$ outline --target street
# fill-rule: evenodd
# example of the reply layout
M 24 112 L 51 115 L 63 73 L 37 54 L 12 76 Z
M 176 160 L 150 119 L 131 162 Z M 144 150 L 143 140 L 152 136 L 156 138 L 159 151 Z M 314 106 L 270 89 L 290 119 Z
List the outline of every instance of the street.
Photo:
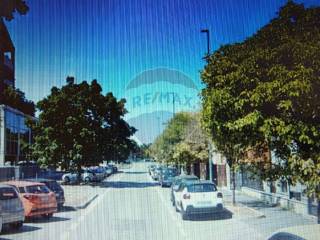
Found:
M 296 214 L 276 208 L 265 207 L 259 206 L 259 211 L 252 208 L 243 207 L 237 208 L 230 206 L 231 195 L 225 193 L 226 211 L 218 216 L 208 217 L 195 217 L 188 221 L 183 221 L 179 213 L 175 212 L 169 199 L 169 188 L 162 188 L 150 178 L 146 171 L 148 163 L 132 163 L 131 167 L 109 178 L 98 186 L 92 186 L 99 196 L 85 209 L 71 210 L 58 213 L 48 222 L 41 220 L 26 223 L 20 231 L 14 232 L 8 230 L 3 232 L 0 239 L 21 239 L 25 240 L 38 239 L 59 239 L 64 240 L 75 239 L 101 239 L 128 240 L 153 239 L 157 240 L 164 239 L 195 239 L 199 240 L 212 239 L 265 239 L 273 232 L 283 227 L 314 223 L 313 219 L 305 218 Z M 263 212 L 263 217 L 259 216 L 259 212 Z

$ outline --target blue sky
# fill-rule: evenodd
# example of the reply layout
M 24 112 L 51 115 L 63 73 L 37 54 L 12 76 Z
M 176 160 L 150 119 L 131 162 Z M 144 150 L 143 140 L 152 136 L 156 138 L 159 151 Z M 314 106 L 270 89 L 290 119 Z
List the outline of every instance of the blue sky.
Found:
M 48 0 L 27 0 L 31 11 L 25 16 L 17 16 L 14 21 L 7 23 L 16 47 L 16 85 L 23 90 L 30 99 L 37 101 L 46 95 L 52 86 L 64 84 L 66 75 L 74 75 L 78 81 L 96 79 L 102 84 L 104 91 L 113 91 L 115 95 L 120 97 L 124 96 L 124 88 L 133 77 L 145 70 L 161 66 L 180 70 L 188 75 L 200 86 L 199 72 L 204 64 L 201 58 L 206 50 L 206 40 L 204 35 L 199 33 L 201 28 L 209 28 L 211 32 L 211 43 L 213 50 L 223 44 L 240 41 L 250 36 L 274 17 L 280 6 L 284 4 L 287 0 L 90 0 Z M 306 6 L 319 5 L 320 0 L 305 0 Z
M 52 86 L 60 86 L 64 84 L 67 75 L 76 76 L 77 81 L 97 79 L 103 87 L 104 92 L 112 91 L 117 97 L 127 97 L 125 89 L 129 82 L 142 72 L 149 69 L 164 68 L 175 69 L 185 74 L 201 89 L 200 72 L 204 65 L 202 58 L 206 51 L 206 40 L 205 35 L 200 33 L 201 29 L 206 28 L 210 29 L 212 51 L 216 49 L 221 45 L 241 41 L 249 37 L 275 17 L 279 8 L 285 4 L 287 0 L 66 0 L 27 0 L 30 10 L 26 16 L 18 16 L 11 22 L 7 22 L 12 38 L 16 47 L 16 86 L 26 93 L 26 97 L 37 102 L 48 94 Z M 320 0 L 298 0 L 308 6 L 320 5 Z M 169 84 L 158 84 L 162 89 L 154 91 L 168 91 L 173 87 Z M 142 87 L 134 91 L 133 96 L 141 95 L 139 91 L 143 92 L 146 88 Z M 140 108 L 140 113 L 147 113 L 146 108 Z M 166 109 L 170 112 L 173 106 L 169 105 Z M 133 111 L 128 103 L 129 112 Z

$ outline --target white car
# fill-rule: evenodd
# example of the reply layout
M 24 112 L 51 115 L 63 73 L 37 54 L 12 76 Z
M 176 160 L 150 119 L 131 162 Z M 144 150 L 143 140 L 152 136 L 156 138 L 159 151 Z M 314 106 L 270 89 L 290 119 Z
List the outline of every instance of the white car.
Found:
M 1 225 L 8 225 L 13 228 L 18 229 L 22 227 L 25 219 L 25 213 L 24 209 L 23 204 L 16 189 L 13 187 L 8 185 L 2 184 L 0 184 L 0 217 Z
M 175 194 L 175 201 L 176 210 L 180 212 L 183 220 L 187 220 L 190 215 L 199 214 L 211 214 L 218 213 L 223 211 L 223 198 L 222 193 L 217 191 L 216 185 L 211 182 L 207 181 L 194 181 L 192 182 L 188 182 L 182 183 L 179 189 Z
M 65 184 L 69 184 L 78 182 L 78 173 L 74 172 L 70 172 L 72 173 L 67 173 L 62 176 L 62 180 Z M 95 176 L 94 175 L 90 170 L 86 169 L 82 169 L 81 172 L 81 178 L 80 180 L 86 183 L 87 183 L 91 182 L 95 180 Z

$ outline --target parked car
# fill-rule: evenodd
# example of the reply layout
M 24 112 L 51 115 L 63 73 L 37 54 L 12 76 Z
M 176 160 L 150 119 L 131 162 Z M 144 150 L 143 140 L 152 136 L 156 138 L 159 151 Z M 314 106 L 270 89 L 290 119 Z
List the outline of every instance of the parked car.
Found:
M 104 167 L 106 171 L 107 176 L 108 176 L 112 175 L 113 171 L 114 171 L 112 167 L 108 165 L 104 166 Z
M 153 178 L 151 179 L 158 181 L 159 180 L 159 176 L 162 172 L 162 167 L 161 166 L 157 166 L 152 173 L 151 177 Z
M 73 172 L 67 173 L 62 176 L 62 181 L 67 184 L 70 184 L 78 182 L 78 180 L 82 181 L 86 183 L 88 183 L 94 181 L 95 178 L 93 172 L 87 169 L 82 169 L 80 173 L 80 179 L 78 179 L 78 174 L 77 172 Z
M 148 172 L 151 177 L 153 171 L 155 170 L 156 166 L 157 165 L 153 164 L 149 166 L 148 167 Z
M 175 177 L 172 183 L 171 188 L 170 199 L 172 203 L 173 206 L 175 206 L 175 192 L 177 192 L 179 190 L 180 186 L 183 182 L 190 182 L 199 180 L 199 178 L 197 176 L 193 175 L 182 175 Z
M 91 182 L 100 182 L 104 180 L 107 175 L 106 170 L 104 167 L 100 167 L 101 166 L 97 167 L 91 167 L 85 170 L 91 172 L 93 176 L 90 179 Z
M 37 182 L 45 184 L 52 192 L 54 192 L 56 197 L 58 209 L 61 209 L 63 206 L 65 202 L 64 191 L 62 187 L 61 187 L 59 183 L 58 184 L 55 180 L 40 178 L 36 178 L 34 179 L 27 179 L 27 181 Z
M 17 229 L 21 228 L 25 219 L 24 210 L 23 204 L 16 189 L 13 187 L 8 185 L 2 184 L 0 184 L 0 215 L 1 221 L 0 225 L 4 224 L 8 224 L 9 226 L 14 228 Z M 0 233 L 1 231 L 1 225 L 0 227 Z
M 194 182 L 186 182 L 181 185 L 181 190 L 176 193 L 175 199 L 176 205 L 176 210 L 180 212 L 183 220 L 187 220 L 190 215 L 197 214 L 210 214 L 217 213 L 223 211 L 223 198 L 222 193 L 217 191 L 216 185 L 211 182 L 207 181 L 198 181 Z
M 294 226 L 280 229 L 267 239 L 270 240 L 306 240 L 304 239 L 313 240 L 318 240 L 320 235 L 320 225 L 318 224 L 312 224 L 308 225 Z
M 173 181 L 175 176 L 176 176 L 176 171 L 171 171 L 167 169 L 166 169 L 164 170 L 163 170 L 159 176 L 159 182 L 162 188 L 163 187 L 170 187 Z
M 118 169 L 116 165 L 112 164 L 108 164 L 108 166 L 110 166 L 112 168 L 113 172 L 112 171 L 113 174 L 118 172 Z
M 54 193 L 49 190 L 47 186 L 42 183 L 26 181 L 10 181 L 3 183 L 15 187 L 19 194 L 23 204 L 25 217 L 41 216 L 49 218 L 52 217 L 55 212 L 57 212 L 57 203 L 56 198 Z

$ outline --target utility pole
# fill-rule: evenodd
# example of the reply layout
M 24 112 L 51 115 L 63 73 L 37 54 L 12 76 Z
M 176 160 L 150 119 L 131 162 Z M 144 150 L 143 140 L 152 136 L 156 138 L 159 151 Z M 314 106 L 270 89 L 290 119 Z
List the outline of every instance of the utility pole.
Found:
M 209 142 L 208 150 L 209 152 L 208 157 L 209 155 L 209 160 L 208 158 L 209 164 L 209 178 L 211 182 L 213 182 L 213 178 L 212 163 L 213 165 L 212 157 L 212 153 L 213 151 L 211 143 Z M 203 29 L 202 28 L 201 33 L 205 33 L 207 38 L 207 52 L 203 59 L 208 59 L 210 55 L 210 36 L 209 29 Z

